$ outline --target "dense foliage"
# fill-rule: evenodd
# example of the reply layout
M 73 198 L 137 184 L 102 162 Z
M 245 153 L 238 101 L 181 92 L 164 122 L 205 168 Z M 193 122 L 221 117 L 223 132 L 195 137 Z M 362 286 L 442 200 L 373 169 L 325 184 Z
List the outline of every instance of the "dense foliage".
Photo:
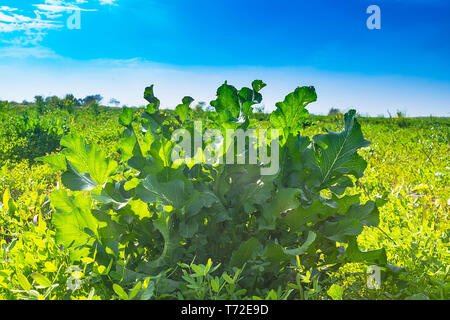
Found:
M 62 152 L 39 159 L 51 164 L 53 171 L 46 165 L 34 165 L 30 169 L 21 163 L 3 166 L 4 176 L 21 176 L 20 170 L 32 173 L 36 183 L 29 187 L 13 177 L 0 186 L 0 191 L 4 191 L 1 223 L 3 264 L 0 270 L 0 293 L 6 298 L 169 298 L 315 298 L 414 297 L 447 298 L 446 244 L 448 240 L 448 206 L 445 193 L 448 168 L 436 176 L 432 168 L 442 166 L 446 158 L 426 157 L 436 184 L 433 193 L 438 212 L 420 205 L 430 188 L 418 184 L 397 190 L 397 177 L 405 177 L 401 170 L 389 175 L 392 165 L 379 166 L 389 158 L 393 146 L 388 134 L 401 125 L 386 119 L 368 126 L 376 144 L 372 145 L 364 138 L 354 110 L 336 118 L 309 118 L 305 107 L 317 98 L 312 87 L 296 88 L 264 121 L 256 120 L 252 113 L 253 106 L 261 101 L 262 82 L 256 80 L 250 88 L 237 89 L 225 83 L 218 90 L 213 112 L 196 112 L 190 108 L 191 98 L 186 96 L 174 112 L 162 110 L 151 86 L 144 92 L 149 105 L 138 110 L 125 108 L 120 115 L 110 113 L 99 129 L 76 124 L 87 123 L 85 111 L 71 114 L 70 132 L 61 139 Z M 223 131 L 227 129 L 281 128 L 279 151 L 281 167 L 279 172 L 270 176 L 260 175 L 264 163 L 240 165 L 172 162 L 171 154 L 175 145 L 171 134 L 179 128 L 194 133 L 197 129 L 193 121 L 203 119 L 202 134 L 208 129 Z M 436 141 L 433 150 L 423 144 L 424 154 L 447 149 L 448 122 L 435 122 L 436 136 L 422 137 L 423 141 Z M 365 266 L 380 265 L 386 283 L 380 292 L 365 289 Z M 318 124 L 332 130 L 343 123 L 343 130 L 312 135 Z M 414 132 L 429 134 L 429 126 L 415 128 Z M 407 198 L 413 195 L 416 203 L 410 209 Z M 432 216 L 424 211 L 420 219 L 412 213 L 428 209 Z M 407 268 L 400 272 L 391 265 L 387 261 Z M 399 228 L 410 230 L 408 238 Z M 359 270 L 363 276 L 351 275 Z M 116 120 L 124 129 L 117 129 Z M 202 150 L 212 141 L 205 141 Z M 32 171 L 35 166 L 45 169 Z M 417 235 L 417 227 L 423 235 Z
M 4 113 L 1 117 L 5 137 L 2 141 L 2 153 L 0 156 L 0 161 L 12 160 L 13 161 L 19 161 L 25 159 L 32 161 L 37 157 L 56 151 L 60 146 L 59 142 L 62 137 L 67 131 L 66 121 L 62 119 L 55 119 L 51 117 L 45 117 L 35 114 L 26 112 L 18 118 L 14 113 Z

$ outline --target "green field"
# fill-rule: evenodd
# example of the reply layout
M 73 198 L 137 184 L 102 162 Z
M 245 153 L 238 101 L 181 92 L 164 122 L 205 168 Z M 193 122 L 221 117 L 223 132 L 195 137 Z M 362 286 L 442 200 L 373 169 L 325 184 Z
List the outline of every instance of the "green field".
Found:
M 168 145 L 166 133 L 181 127 L 191 130 L 193 120 L 203 120 L 207 127 L 223 129 L 237 125 L 228 115 L 236 116 L 235 110 L 221 111 L 226 103 L 232 103 L 238 92 L 223 86 L 215 105 L 217 111 L 191 110 L 187 99 L 174 110 L 159 109 L 159 102 L 150 90 L 145 91 L 149 106 L 134 109 L 108 108 L 94 103 L 76 106 L 69 98 L 25 105 L 0 102 L 0 251 L 0 299 L 372 299 L 449 299 L 449 292 L 450 126 L 450 118 L 406 118 L 400 114 L 391 118 L 356 117 L 364 136 L 372 145 L 354 148 L 367 163 L 366 169 L 354 153 L 347 168 L 362 167 L 362 178 L 350 170 L 333 172 L 334 185 L 322 181 L 321 189 L 313 187 L 314 182 L 291 183 L 290 177 L 312 181 L 314 168 L 323 166 L 325 153 L 333 151 L 332 138 L 326 134 L 313 145 L 319 165 L 305 164 L 306 153 L 292 153 L 289 164 L 282 164 L 282 171 L 292 170 L 292 176 L 272 180 L 278 186 L 240 204 L 232 204 L 248 188 L 257 184 L 242 172 L 236 171 L 232 181 L 218 183 L 220 170 L 199 167 L 188 172 L 177 168 L 166 159 Z M 302 91 L 277 109 L 285 108 L 296 116 L 244 112 L 250 128 L 278 127 L 296 142 L 303 143 L 295 131 L 310 138 L 327 130 L 338 132 L 344 128 L 344 115 L 317 116 L 304 114 Z M 382 285 L 374 290 L 367 287 L 368 265 L 380 265 Z M 323 217 L 318 214 L 331 209 L 322 202 L 338 195 L 346 209 Z M 232 223 L 219 217 L 213 201 L 205 194 L 222 199 L 224 215 L 232 214 Z M 318 210 L 300 209 L 303 193 L 294 193 L 295 188 L 315 191 L 305 195 Z M 302 225 L 292 219 L 285 225 L 281 220 L 292 214 L 310 214 Z M 257 82 L 252 88 L 253 98 L 248 98 L 245 91 L 239 93 L 249 106 L 257 102 L 258 86 Z M 271 220 L 264 213 L 270 210 L 281 215 Z M 185 197 L 181 201 L 176 193 L 181 183 Z M 356 137 L 358 126 L 354 124 L 349 134 Z M 35 159 L 56 153 L 45 162 Z M 343 203 L 359 195 L 358 202 Z M 346 248 L 344 256 L 337 248 Z

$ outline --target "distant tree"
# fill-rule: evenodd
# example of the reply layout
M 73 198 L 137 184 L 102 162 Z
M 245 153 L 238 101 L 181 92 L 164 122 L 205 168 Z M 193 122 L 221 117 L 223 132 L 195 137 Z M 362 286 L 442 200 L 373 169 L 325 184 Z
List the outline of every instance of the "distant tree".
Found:
M 255 112 L 259 113 L 263 113 L 264 112 L 265 106 L 264 104 L 259 104 L 261 105 L 258 105 L 254 108 Z
M 397 109 L 396 116 L 397 114 L 397 118 L 405 118 L 406 116 L 406 112 L 405 112 L 398 110 Z
M 34 103 L 37 108 L 38 112 L 40 113 L 44 113 L 46 108 L 45 102 L 43 97 L 39 95 L 38 95 L 34 97 L 35 101 Z
M 61 109 L 61 100 L 56 96 L 50 96 L 52 97 L 47 97 L 45 100 L 45 104 L 48 109 Z
M 91 102 L 88 106 L 89 110 L 92 114 L 96 115 L 96 116 L 100 114 L 100 106 L 98 102 L 96 101 Z
M 67 94 L 63 100 L 62 98 L 61 105 L 62 109 L 64 109 L 68 111 L 69 113 L 73 113 L 75 110 L 75 108 L 80 106 L 79 100 L 76 98 L 75 98 L 73 94 Z
M 331 108 L 328 113 L 328 116 L 333 117 L 339 116 L 342 115 L 341 111 L 337 108 Z
M 34 97 L 35 101 L 35 105 L 37 106 L 45 103 L 44 100 L 44 98 L 42 96 L 38 95 Z
M 201 101 L 199 102 L 198 102 L 194 108 L 195 111 L 198 112 L 203 111 L 204 108 L 206 104 L 206 102 Z
M 6 109 L 8 106 L 8 101 L 1 101 L 0 99 L 0 111 Z
M 74 105 L 78 107 L 81 106 L 81 99 L 77 99 L 73 94 L 67 94 L 65 98 L 66 99 L 72 101 Z
M 120 105 L 120 101 L 116 100 L 118 99 L 112 98 L 111 98 L 109 102 L 109 104 L 111 104 L 117 107 Z
M 89 95 L 87 96 L 83 99 L 82 100 L 83 105 L 87 106 L 94 102 L 95 102 L 99 104 L 103 99 L 103 97 L 99 94 L 95 94 L 97 95 Z

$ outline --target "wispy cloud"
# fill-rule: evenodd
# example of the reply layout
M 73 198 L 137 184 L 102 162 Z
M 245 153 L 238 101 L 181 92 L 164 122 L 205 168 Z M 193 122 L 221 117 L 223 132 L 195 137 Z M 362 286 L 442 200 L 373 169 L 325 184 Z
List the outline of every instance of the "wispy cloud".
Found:
M 20 58 L 18 59 L 31 58 L 46 59 L 51 58 L 53 59 L 58 58 L 62 58 L 53 51 L 47 48 L 39 46 L 28 47 L 12 46 L 0 48 L 0 58 Z
M 58 26 L 58 21 L 48 20 L 42 19 L 39 12 L 34 12 L 35 16 L 33 17 L 15 13 L 17 9 L 6 7 L 0 7 L 0 32 L 8 32 L 26 30 L 30 30 L 34 29 L 39 30 L 57 28 Z
M 118 5 L 116 4 L 117 0 L 99 0 L 100 4 L 103 5 Z
M 17 11 L 17 10 L 16 8 L 12 8 L 7 6 L 0 6 L 0 11 Z
M 54 30 L 63 29 L 66 23 L 67 15 L 77 11 L 87 12 L 90 11 L 96 11 L 99 9 L 82 7 L 89 2 L 86 0 L 65 1 L 61 0 L 46 0 L 41 3 L 31 4 L 31 8 L 15 8 L 7 6 L 0 6 L 0 33 L 8 34 L 2 36 L 1 42 L 17 46 L 21 46 L 37 45 L 45 36 L 49 31 Z M 92 5 L 116 5 L 117 0 L 97 0 L 91 1 Z
M 4 6 L 0 8 L 0 33 L 6 33 L 10 36 L 4 36 L 1 41 L 5 43 L 17 45 L 20 44 L 24 45 L 35 44 L 41 40 L 48 30 L 59 29 L 63 26 L 61 22 L 50 19 L 42 18 L 40 13 L 38 11 L 34 11 L 32 16 L 23 14 L 18 9 Z

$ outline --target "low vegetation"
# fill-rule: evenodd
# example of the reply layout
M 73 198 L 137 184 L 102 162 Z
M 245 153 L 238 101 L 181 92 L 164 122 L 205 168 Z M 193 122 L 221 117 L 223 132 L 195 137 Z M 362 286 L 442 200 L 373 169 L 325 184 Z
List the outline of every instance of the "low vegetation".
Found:
M 0 266 L 0 299 L 375 299 L 448 299 L 449 255 L 448 251 L 449 207 L 449 118 L 358 118 L 354 109 L 344 114 L 336 109 L 328 116 L 311 116 L 305 108 L 317 98 L 313 87 L 301 87 L 286 96 L 271 114 L 254 113 L 252 106 L 261 103 L 264 82 L 254 81 L 250 87 L 237 89 L 226 83 L 220 87 L 209 111 L 191 106 L 192 98 L 187 97 L 173 110 L 163 110 L 151 86 L 145 90 L 147 106 L 139 108 L 109 108 L 100 106 L 98 97 L 80 101 L 69 95 L 59 100 L 39 98 L 27 106 L 0 103 Z M 261 176 L 262 158 L 255 164 L 240 165 L 173 162 L 171 154 L 176 144 L 170 137 L 178 128 L 194 133 L 197 120 L 203 123 L 202 133 L 211 128 L 223 133 L 227 129 L 279 129 L 280 172 Z M 368 266 L 379 267 L 381 278 L 378 288 L 368 288 Z M 213 141 L 205 141 L 205 148 Z

